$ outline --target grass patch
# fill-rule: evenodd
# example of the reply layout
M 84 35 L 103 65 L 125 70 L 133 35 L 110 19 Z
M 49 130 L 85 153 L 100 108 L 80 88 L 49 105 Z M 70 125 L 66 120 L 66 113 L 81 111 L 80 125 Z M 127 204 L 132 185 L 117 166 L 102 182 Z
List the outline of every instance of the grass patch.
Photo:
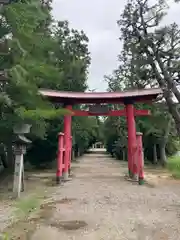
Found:
M 31 195 L 27 197 L 23 198 L 19 200 L 15 203 L 15 208 L 16 208 L 14 212 L 14 215 L 18 218 L 22 218 L 26 217 L 33 212 L 38 210 L 40 207 L 41 201 L 39 197 L 35 194 L 34 194 L 32 195 Z
M 39 219 L 44 212 L 45 210 L 47 213 L 47 209 L 43 210 L 43 212 L 42 214 L 42 209 L 41 206 L 46 199 L 54 192 L 54 188 L 48 187 L 48 189 L 46 184 L 48 181 L 48 179 L 44 179 L 44 175 L 40 175 L 39 173 L 35 173 L 35 175 L 39 175 L 39 178 L 36 179 L 30 180 L 27 183 L 27 188 L 26 192 L 22 193 L 21 198 L 17 199 L 13 199 L 10 205 L 12 209 L 10 209 L 12 213 L 7 227 L 0 233 L 0 240 L 9 240 L 28 239 L 35 230 L 37 225 L 37 220 L 39 225 Z
M 168 160 L 167 165 L 167 169 L 171 172 L 173 177 L 177 179 L 180 179 L 180 156 L 172 156 L 174 157 L 170 157 Z
M 30 195 L 17 200 L 14 205 L 15 210 L 14 210 L 13 214 L 15 221 L 9 226 L 6 229 L 2 235 L 0 235 L 0 239 L 5 240 L 18 239 L 22 239 L 20 238 L 14 238 L 13 233 L 16 237 L 16 230 L 18 235 L 20 231 L 21 233 L 27 229 L 20 229 L 19 231 L 19 223 L 21 226 L 23 222 L 25 227 L 27 227 L 29 223 L 30 224 L 28 219 L 31 215 L 32 214 L 37 212 L 41 210 L 40 209 L 42 203 L 42 199 L 39 195 L 35 194 L 32 194 Z
M 10 240 L 10 238 L 8 234 L 6 233 L 2 234 L 1 233 L 0 238 L 2 240 Z

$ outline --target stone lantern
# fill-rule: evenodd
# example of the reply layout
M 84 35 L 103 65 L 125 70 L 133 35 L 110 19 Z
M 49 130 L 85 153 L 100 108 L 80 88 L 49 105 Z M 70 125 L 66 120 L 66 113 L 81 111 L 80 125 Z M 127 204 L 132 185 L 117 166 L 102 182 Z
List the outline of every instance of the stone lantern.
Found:
M 24 191 L 24 156 L 26 152 L 27 145 L 28 145 L 32 142 L 23 135 L 26 134 L 30 132 L 31 125 L 27 124 L 20 124 L 22 125 L 18 125 L 14 126 L 13 132 L 15 133 L 15 136 L 13 140 L 14 149 L 15 159 L 14 175 L 13 188 L 14 198 L 20 197 L 21 190 L 22 191 Z

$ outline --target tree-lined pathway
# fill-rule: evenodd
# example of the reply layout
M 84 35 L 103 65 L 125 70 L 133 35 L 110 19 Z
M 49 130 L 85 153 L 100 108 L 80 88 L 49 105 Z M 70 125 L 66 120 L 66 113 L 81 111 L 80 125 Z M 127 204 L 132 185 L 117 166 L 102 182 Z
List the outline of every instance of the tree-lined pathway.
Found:
M 126 164 L 114 160 L 104 153 L 99 151 L 85 155 L 79 162 L 74 165 L 73 174 L 73 180 L 66 183 L 61 187 L 59 187 L 53 196 L 53 201 L 54 208 L 52 214 L 40 226 L 30 238 L 36 240 L 42 239 L 45 240 L 54 240 L 58 239 L 65 240 L 71 239 L 76 240 L 83 240 L 87 239 L 92 240 L 117 240 L 136 240 L 143 240 L 147 239 L 151 240 L 165 240 L 170 239 L 175 240 L 179 239 L 180 233 L 180 191 L 179 184 L 173 181 L 162 180 L 156 183 L 154 187 L 148 185 L 140 186 L 134 183 L 128 182 L 123 178 L 127 168 Z

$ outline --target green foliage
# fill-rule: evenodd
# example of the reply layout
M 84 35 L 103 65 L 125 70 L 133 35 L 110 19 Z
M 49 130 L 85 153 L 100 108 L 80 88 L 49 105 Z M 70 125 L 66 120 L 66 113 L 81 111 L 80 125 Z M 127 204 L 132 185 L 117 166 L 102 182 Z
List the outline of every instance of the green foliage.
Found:
M 105 76 L 105 79 L 108 83 L 108 91 L 120 91 L 134 89 L 141 89 L 153 87 L 161 87 L 164 94 L 164 99 L 161 99 L 158 103 L 154 103 L 150 105 L 146 104 L 136 104 L 136 109 L 147 109 L 151 111 L 151 116 L 140 117 L 136 117 L 136 129 L 143 133 L 144 154 L 145 158 L 153 162 L 156 161 L 155 154 L 162 164 L 166 162 L 164 151 L 169 155 L 174 154 L 179 148 L 179 141 L 176 130 L 177 129 L 179 133 L 180 114 L 178 113 L 179 105 L 174 103 L 172 97 L 172 91 L 178 100 L 179 91 L 176 86 L 179 69 L 179 40 L 180 38 L 178 25 L 174 23 L 168 26 L 162 27 L 160 25 L 162 19 L 168 9 L 167 1 L 158 1 L 154 2 L 146 0 L 129 0 L 126 5 L 119 21 L 117 22 L 120 29 L 121 35 L 120 39 L 123 44 L 123 48 L 118 57 L 119 63 L 118 69 L 114 70 L 111 76 Z M 117 157 L 122 159 L 122 154 L 127 144 L 127 129 L 126 122 L 122 117 L 115 120 L 109 118 L 105 121 L 109 123 L 106 127 L 105 136 L 108 144 L 107 149 Z M 111 125 L 115 126 L 109 134 L 108 130 Z M 117 128 L 119 125 L 119 131 Z
M 74 117 L 73 125 L 74 133 L 75 133 L 74 136 L 75 143 L 79 143 L 78 144 L 80 148 L 80 152 L 81 150 L 82 152 L 89 148 L 93 143 L 97 141 L 99 137 L 98 134 L 99 131 L 98 130 L 99 126 L 96 120 L 96 118 L 92 117 L 85 118 L 79 117 Z
M 122 124 L 123 120 L 124 120 L 123 118 L 113 117 L 109 117 L 105 120 L 104 125 L 104 130 L 105 142 L 107 150 L 112 156 L 114 152 L 115 142 L 119 140 L 118 139 L 120 135 L 123 136 L 123 134 L 126 135 L 125 125 Z M 116 153 L 115 154 L 116 156 Z
M 68 112 L 62 106 L 58 109 L 37 93 L 39 88 L 45 88 L 63 91 L 77 91 L 84 92 L 87 88 L 87 79 L 88 69 L 90 62 L 90 55 L 88 49 L 88 39 L 85 33 L 69 27 L 68 21 L 55 22 L 52 18 L 51 13 L 51 0 L 46 1 L 28 0 L 26 1 L 11 1 L 11 4 L 1 7 L 0 44 L 0 70 L 5 72 L 8 80 L 6 84 L 0 85 L 0 106 L 1 118 L 0 122 L 1 142 L 7 143 L 11 141 L 12 137 L 12 129 L 15 124 L 25 122 L 32 124 L 32 130 L 28 137 L 32 139 L 33 143 L 27 154 L 27 159 L 31 161 L 34 165 L 40 166 L 44 163 L 51 162 L 56 156 L 58 132 L 63 131 L 63 120 L 62 116 Z M 73 138 L 77 147 L 83 152 L 94 142 L 97 137 L 96 132 L 98 128 L 95 120 L 91 118 L 73 118 Z
M 64 110 L 57 110 L 53 107 L 38 94 L 38 90 L 40 83 L 44 82 L 47 83 L 52 75 L 55 76 L 51 81 L 56 81 L 58 70 L 51 62 L 47 62 L 53 41 L 51 35 L 41 29 L 43 23 L 49 19 L 50 13 L 42 8 L 41 2 L 33 0 L 28 1 L 17 1 L 1 8 L 1 14 L 4 21 L 0 28 L 1 46 L 3 48 L 5 42 L 7 44 L 6 51 L 2 51 L 0 58 L 1 64 L 1 69 L 7 71 L 8 83 L 3 86 L 2 91 L 0 104 L 1 112 L 0 131 L 4 132 L 5 135 L 12 131 L 13 125 L 18 122 L 31 122 L 36 129 L 36 135 L 41 136 L 45 135 L 45 120 L 64 114 Z M 4 126 L 6 123 L 6 132 Z M 37 125 L 39 126 L 39 130 L 37 130 Z M 44 58 L 46 52 L 47 57 Z
M 170 172 L 171 172 L 173 177 L 176 178 L 178 178 L 179 180 L 180 176 L 180 157 L 178 156 L 173 156 L 169 158 L 167 163 L 167 167 Z
M 169 1 L 163 0 L 149 1 L 151 0 L 129 0 L 126 5 L 119 21 L 118 20 L 118 25 L 121 31 L 121 39 L 123 42 L 123 50 L 119 58 L 122 62 L 120 69 L 123 78 L 126 83 L 126 88 L 131 88 L 160 87 L 162 90 L 164 98 L 167 104 L 168 109 L 174 120 L 179 135 L 180 133 L 180 118 L 179 109 L 177 109 L 174 103 L 173 93 L 180 103 L 180 93 L 178 88 L 179 78 L 179 66 L 180 36 L 179 26 L 175 23 L 170 23 L 164 27 L 162 21 L 164 16 L 167 14 L 170 7 Z
M 143 137 L 144 153 L 145 159 L 147 159 L 153 163 L 154 159 L 153 152 L 154 145 L 158 146 L 157 147 L 157 158 L 160 158 L 160 151 L 159 147 L 164 138 L 166 134 L 167 127 L 169 123 L 169 119 L 171 119 L 171 117 L 167 112 L 165 103 L 156 103 L 149 105 L 145 104 L 141 104 L 135 105 L 136 109 L 146 109 L 151 111 L 151 116 L 136 117 L 136 132 L 143 132 Z M 113 155 L 117 158 L 122 160 L 123 154 L 127 154 L 127 125 L 126 118 L 122 117 L 109 117 L 105 120 L 104 129 L 104 133 L 106 144 L 107 151 Z M 166 146 L 166 151 L 167 155 L 173 155 L 179 148 L 179 141 L 176 132 L 175 126 L 172 121 L 170 128 L 168 132 L 168 136 Z M 111 129 L 111 131 L 108 130 Z
M 47 110 L 47 109 L 36 108 L 35 110 L 26 110 L 26 109 L 21 107 L 16 110 L 16 113 L 22 120 L 27 122 L 28 121 L 37 120 L 46 119 L 44 120 L 53 119 L 59 117 L 61 115 L 70 114 L 71 112 L 65 109 L 61 109 L 55 110 L 52 105 L 52 107 L 51 108 Z

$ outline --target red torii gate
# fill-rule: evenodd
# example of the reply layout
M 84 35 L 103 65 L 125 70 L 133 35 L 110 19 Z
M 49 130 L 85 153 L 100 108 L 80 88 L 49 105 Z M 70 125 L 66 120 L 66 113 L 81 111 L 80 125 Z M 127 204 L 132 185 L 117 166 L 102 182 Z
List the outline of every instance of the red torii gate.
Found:
M 153 89 L 148 89 L 118 92 L 68 92 L 51 90 L 43 89 L 39 90 L 40 94 L 49 99 L 53 103 L 59 103 L 64 104 L 64 107 L 71 112 L 64 116 L 64 133 L 60 133 L 59 137 L 58 150 L 59 154 L 58 155 L 57 174 L 56 172 L 57 182 L 60 182 L 62 175 L 63 170 L 64 179 L 67 180 L 70 166 L 71 156 L 72 143 L 71 130 L 71 119 L 72 115 L 75 116 L 101 116 L 99 115 L 108 116 L 126 116 L 127 120 L 128 136 L 128 167 L 130 176 L 138 170 L 134 168 L 137 146 L 138 143 L 142 153 L 141 133 L 137 135 L 136 131 L 135 116 L 147 116 L 151 113 L 147 110 L 138 110 L 134 108 L 134 103 L 147 102 L 151 102 L 157 98 L 159 94 L 163 94 L 162 93 L 161 89 L 157 88 Z M 124 104 L 125 108 L 122 110 L 105 110 L 95 111 L 73 110 L 72 106 L 77 104 Z M 139 157 L 144 158 L 140 152 Z M 63 150 L 64 152 L 64 158 L 63 155 Z M 143 178 L 143 176 L 140 177 Z

